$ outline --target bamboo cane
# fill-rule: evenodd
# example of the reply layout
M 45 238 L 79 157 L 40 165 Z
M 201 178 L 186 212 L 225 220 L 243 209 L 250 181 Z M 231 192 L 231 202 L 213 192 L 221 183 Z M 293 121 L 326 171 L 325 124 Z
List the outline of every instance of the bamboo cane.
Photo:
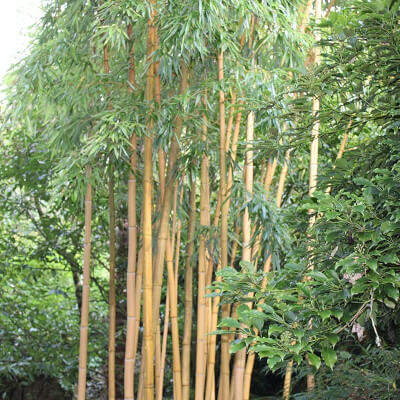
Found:
M 136 357 L 135 344 L 135 336 L 136 332 L 135 328 L 137 319 L 135 300 L 136 272 L 137 239 L 136 202 L 136 154 L 137 140 L 135 132 L 131 137 L 130 141 L 131 145 L 130 168 L 128 184 L 128 255 L 127 278 L 127 327 L 125 351 L 124 386 L 124 396 L 125 400 L 134 400 L 134 373 Z M 135 86 L 134 49 L 132 44 L 129 57 L 129 81 L 132 86 Z M 130 23 L 127 29 L 129 38 L 132 39 L 132 26 Z M 132 92 L 132 89 L 129 85 L 129 91 Z
M 311 197 L 317 188 L 318 166 L 318 158 L 319 136 L 320 122 L 318 118 L 320 107 L 320 100 L 316 95 L 313 99 L 312 112 L 314 119 L 311 135 L 312 139 L 310 151 L 309 195 Z M 321 16 L 321 0 L 315 0 L 315 18 L 317 23 L 319 23 Z M 309 374 L 307 377 L 307 389 L 310 391 L 314 390 L 315 384 L 314 374 Z M 320 64 L 320 56 L 321 50 L 319 46 L 317 46 L 314 51 L 315 64 Z M 310 211 L 309 227 L 313 226 L 316 220 L 316 216 L 312 209 Z M 321 38 L 320 30 L 318 29 L 315 34 L 316 41 L 319 42 Z M 311 260 L 310 269 L 314 268 Z M 312 251 L 311 247 L 308 251 Z M 310 325 L 311 327 L 312 321 L 311 320 Z
M 185 267 L 185 286 L 184 291 L 185 295 L 184 314 L 184 327 L 182 343 L 182 400 L 189 400 L 190 392 L 190 364 L 192 329 L 193 307 L 193 267 L 194 241 L 196 218 L 196 184 L 195 179 L 192 179 L 190 194 L 190 208 L 188 232 L 188 238 L 187 253 Z
M 171 240 L 171 244 L 173 251 L 175 248 L 175 242 L 176 242 L 178 238 L 177 237 L 179 230 L 177 226 L 177 218 L 176 211 L 177 213 L 178 193 L 178 188 L 179 184 L 177 181 L 174 185 L 173 203 L 172 212 L 172 229 Z M 174 251 L 173 253 L 173 259 L 174 257 Z M 175 267 L 174 270 L 175 272 Z
M 253 189 L 253 151 L 252 149 L 254 137 L 254 112 L 252 111 L 248 114 L 246 141 L 247 140 L 244 172 L 246 195 L 251 197 Z M 243 384 L 246 355 L 246 350 L 242 349 L 236 353 L 235 357 L 234 380 L 234 400 L 242 400 L 244 392 L 243 389 Z M 242 261 L 247 262 L 251 262 L 251 254 L 252 250 L 250 245 L 251 239 L 251 223 L 248 206 L 244 209 L 242 228 L 243 234 L 242 257 Z M 243 335 L 239 337 L 243 339 Z
M 109 223 L 110 227 L 109 240 L 109 249 L 110 253 L 109 258 L 110 277 L 109 288 L 109 335 L 108 358 L 108 395 L 110 400 L 115 400 L 115 344 L 116 322 L 116 301 L 115 278 L 115 217 L 114 194 L 114 173 L 111 165 L 109 176 Z
M 335 0 L 331 0 L 327 8 L 327 10 L 324 17 L 327 18 L 328 18 L 329 15 L 333 6 L 335 5 Z
M 178 139 L 182 131 L 183 121 L 182 113 L 180 113 L 176 116 L 174 127 L 175 134 L 172 139 L 169 154 L 167 172 L 167 176 L 159 229 L 157 240 L 157 249 L 154 261 L 153 269 L 154 273 L 153 306 L 152 312 L 154 321 L 158 321 L 159 317 L 159 310 L 161 298 L 162 279 L 163 275 L 166 243 L 168 226 L 168 221 L 171 209 L 171 201 L 174 188 L 173 182 L 175 178 L 176 163 L 179 155 L 179 146 Z M 179 93 L 184 94 L 187 89 L 188 75 L 188 69 L 182 61 L 182 73 Z
M 86 394 L 87 357 L 88 331 L 89 302 L 90 288 L 90 262 L 91 240 L 91 229 L 92 207 L 92 187 L 90 182 L 91 176 L 91 168 L 87 166 L 87 179 L 85 201 L 85 222 L 84 245 L 83 275 L 82 294 L 82 304 L 81 313 L 80 334 L 79 363 L 78 390 L 78 400 L 85 400 Z
M 143 304 L 143 325 L 144 331 L 143 335 L 144 357 L 143 361 L 145 366 L 143 391 L 145 400 L 154 400 L 154 373 L 153 364 L 154 352 L 153 329 L 153 281 L 152 258 L 152 155 L 152 140 L 153 122 L 150 118 L 147 122 L 148 135 L 144 137 L 144 166 L 143 189 L 143 261 L 144 265 Z M 152 58 L 154 47 L 155 36 L 154 27 L 154 12 L 152 12 L 148 22 L 147 57 L 150 62 L 147 73 L 146 84 L 146 101 L 151 102 L 154 97 L 154 64 Z M 150 1 L 154 5 L 154 0 Z
M 165 313 L 164 320 L 163 335 L 161 355 L 160 376 L 160 384 L 157 390 L 156 396 L 156 400 L 162 400 L 163 394 L 163 387 L 165 367 L 166 354 L 167 344 L 168 333 L 169 317 L 170 302 L 169 301 L 169 288 L 167 287 L 166 301 L 165 306 Z
M 179 270 L 180 255 L 181 239 L 182 221 L 179 217 L 176 230 L 176 235 L 175 254 L 174 252 L 175 260 L 174 269 L 176 293 L 177 299 L 178 297 L 178 292 Z M 183 176 L 182 179 L 182 184 L 179 201 L 181 206 L 183 201 L 184 188 L 183 184 L 184 178 Z M 175 209 L 174 214 L 176 214 L 176 206 Z
M 290 159 L 291 148 L 286 151 L 285 158 L 285 160 L 281 171 L 277 190 L 276 197 L 276 203 L 279 209 L 281 207 L 282 199 L 284 188 L 285 181 L 287 176 Z
M 232 139 L 231 154 L 232 163 L 229 167 L 227 184 L 228 192 L 231 190 L 233 179 L 233 163 L 236 161 L 237 145 L 239 137 L 242 113 L 240 110 L 236 116 L 234 131 Z M 207 370 L 207 381 L 211 382 L 206 384 L 209 391 L 213 387 L 215 360 L 215 353 L 214 349 L 216 341 L 214 339 L 211 343 L 210 353 Z M 211 332 L 215 330 L 217 325 L 218 308 L 220 300 L 219 296 L 213 299 L 212 311 L 214 316 L 212 320 Z M 219 387 L 218 400 L 222 398 L 223 391 L 222 384 L 222 376 L 220 373 Z M 229 316 L 230 312 L 230 307 L 228 304 L 224 310 L 225 315 Z M 230 197 L 225 200 L 228 211 L 230 206 Z M 228 347 L 232 337 L 227 337 Z M 207 399 L 209 399 L 211 395 L 207 390 Z M 239 101 L 239 106 L 242 106 L 243 101 Z M 221 263 L 219 263 L 217 270 L 221 268 Z M 217 281 L 221 281 L 221 277 L 217 277 Z M 228 353 L 228 365 L 230 360 L 230 356 Z M 238 245 L 235 241 L 233 249 L 235 249 L 235 244 Z
M 220 189 L 222 206 L 221 213 L 221 235 L 220 239 L 221 267 L 223 268 L 228 265 L 228 218 L 229 209 L 228 204 L 226 201 L 227 197 L 226 174 L 226 161 L 225 142 L 226 138 L 225 123 L 225 95 L 223 90 L 219 90 L 219 114 L 220 136 Z M 229 400 L 229 377 L 230 373 L 229 368 L 229 343 L 227 335 L 222 335 L 221 340 L 221 371 L 220 371 L 222 378 L 221 382 L 222 400 Z M 218 68 L 218 81 L 222 83 L 224 76 L 224 60 L 223 51 L 219 50 L 217 58 Z M 228 305 L 224 304 L 222 307 L 222 318 L 228 317 L 229 315 Z
M 182 400 L 182 391 L 181 368 L 181 364 L 179 340 L 178 315 L 178 309 L 177 302 L 175 276 L 173 262 L 173 250 L 171 242 L 169 238 L 167 238 L 166 259 L 168 274 L 168 282 L 170 302 L 170 309 L 173 355 L 173 364 L 174 386 L 174 400 Z
M 143 399 L 144 397 L 143 392 L 144 394 L 144 382 L 145 366 L 144 351 L 144 347 L 142 347 L 142 354 L 140 366 L 139 379 L 138 388 L 137 399 Z
M 115 280 L 115 218 L 114 195 L 114 184 L 113 169 L 111 166 L 109 174 L 109 253 L 110 251 L 109 260 L 109 328 L 108 359 L 108 398 L 111 400 L 115 400 L 115 345 L 116 323 L 116 302 L 115 295 L 116 297 Z M 110 74 L 108 46 L 104 45 L 103 47 L 104 59 L 104 70 L 105 74 Z
M 277 164 L 277 157 L 272 158 L 271 156 L 268 161 L 268 163 L 266 175 L 264 184 L 264 188 L 266 193 L 266 199 L 268 200 L 270 192 L 270 190 L 272 182 L 275 172 Z
M 158 314 L 154 313 L 153 316 L 153 338 L 155 346 L 155 384 L 156 396 L 160 391 L 162 392 L 163 383 L 161 377 L 161 346 L 160 319 Z M 159 181 L 159 187 L 158 210 L 162 209 L 165 191 L 165 153 L 160 145 L 158 149 Z M 154 96 L 157 107 L 160 107 L 161 101 L 161 84 L 159 72 L 159 61 L 154 61 Z M 153 306 L 154 304 L 154 292 L 157 291 L 158 280 L 154 268 L 154 263 L 153 265 Z M 158 29 L 154 26 L 154 49 L 159 47 Z M 160 221 L 159 220 L 154 223 L 154 230 L 156 231 L 159 226 Z
M 202 232 L 199 239 L 198 282 L 197 307 L 197 331 L 196 354 L 195 398 L 195 400 L 204 400 L 204 394 L 205 372 L 204 370 L 206 348 L 205 327 L 206 309 L 205 292 L 206 270 L 207 261 L 206 250 L 206 238 Z M 208 158 L 205 151 L 203 152 L 201 164 L 200 197 L 200 226 L 205 227 L 209 225 L 209 204 L 208 181 Z M 207 136 L 207 124 L 205 115 L 204 113 L 202 128 L 202 141 L 206 144 Z M 208 103 L 204 100 L 204 106 Z
M 229 150 L 230 146 L 230 139 L 232 131 L 234 118 L 234 110 L 236 102 L 236 93 L 235 91 L 232 95 L 231 103 L 229 111 L 229 115 L 228 120 L 226 132 L 225 149 L 226 154 Z
M 307 26 L 309 16 L 311 11 L 313 0 L 308 0 L 304 10 L 304 12 L 300 23 L 298 29 L 299 32 L 304 33 Z
M 135 309 L 136 321 L 134 327 L 135 327 L 133 341 L 133 348 L 134 350 L 133 357 L 136 361 L 137 351 L 139 339 L 140 316 L 141 306 L 141 302 L 140 300 L 142 295 L 143 279 L 143 270 L 144 266 L 143 257 L 143 248 L 142 246 L 138 254 L 137 265 L 136 277 L 135 296 Z M 143 221 L 140 225 L 143 226 Z

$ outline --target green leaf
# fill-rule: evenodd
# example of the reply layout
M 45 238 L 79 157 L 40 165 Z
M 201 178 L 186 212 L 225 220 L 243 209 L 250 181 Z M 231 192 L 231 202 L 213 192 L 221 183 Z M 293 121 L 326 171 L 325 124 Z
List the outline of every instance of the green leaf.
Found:
M 264 304 L 259 304 L 259 305 L 263 310 L 266 313 L 271 313 L 271 314 L 275 313 L 275 311 L 272 307 L 267 304 L 263 303 Z
M 300 340 L 304 337 L 305 331 L 306 330 L 300 329 L 294 329 L 293 331 L 297 338 Z
M 294 271 L 302 271 L 304 269 L 304 265 L 292 263 L 287 263 L 286 265 L 285 263 L 285 268 L 290 269 Z
M 373 186 L 373 184 L 368 180 L 362 177 L 356 177 L 358 178 L 354 178 L 353 180 L 355 184 L 363 186 Z
M 312 279 L 319 280 L 326 281 L 327 279 L 326 275 L 319 271 L 312 271 L 308 272 L 308 274 Z
M 236 310 L 239 317 L 242 317 L 250 311 L 250 309 L 248 305 L 246 304 L 240 304 L 237 308 L 237 310 Z
M 270 336 L 275 333 L 280 333 L 286 330 L 285 329 L 285 328 L 279 325 L 273 324 L 269 326 L 268 331 L 268 336 Z
M 353 295 L 356 294 L 362 293 L 369 289 L 369 286 L 366 284 L 359 284 L 357 281 L 354 286 L 351 288 L 351 292 Z
M 385 285 L 384 288 L 384 290 L 386 294 L 397 302 L 399 298 L 399 290 L 396 288 L 390 285 Z
M 233 341 L 230 346 L 230 354 L 235 353 L 240 350 L 246 347 L 246 345 L 244 341 L 240 339 L 236 339 L 238 340 Z
M 324 321 L 330 317 L 331 315 L 331 311 L 329 310 L 324 310 L 319 312 L 318 313 L 318 314 L 322 319 Z
M 388 253 L 383 256 L 379 257 L 379 261 L 383 262 L 384 263 L 388 263 L 397 264 L 399 261 L 398 257 L 396 253 Z
M 332 335 L 328 335 L 327 337 L 329 341 L 332 345 L 334 348 L 336 344 L 337 344 L 340 339 L 340 337 L 339 336 L 335 334 L 330 334 Z
M 352 208 L 353 213 L 354 212 L 357 212 L 363 215 L 365 210 L 365 205 L 357 205 Z
M 374 259 L 370 259 L 366 261 L 366 265 L 373 271 L 376 272 L 377 270 L 378 265 L 376 260 Z
M 332 242 L 336 241 L 336 240 L 343 235 L 342 231 L 336 230 L 332 230 L 327 233 L 326 238 L 327 242 L 331 243 Z
M 341 319 L 343 315 L 343 311 L 339 309 L 335 309 L 331 310 L 332 315 L 339 320 Z
M 258 331 L 261 331 L 264 325 L 264 320 L 260 318 L 252 318 L 252 324 L 256 327 Z
M 321 360 L 319 356 L 318 356 L 313 353 L 307 353 L 308 359 L 308 360 L 312 366 L 316 368 L 317 370 L 319 369 L 321 364 Z
M 254 272 L 254 266 L 251 262 L 245 261 L 241 260 L 243 261 L 240 261 L 240 266 L 245 270 L 251 273 Z
M 296 343 L 292 345 L 289 345 L 289 350 L 294 353 L 297 354 L 299 354 L 303 346 L 302 347 L 301 343 Z
M 270 369 L 273 371 L 277 364 L 281 362 L 281 361 L 280 357 L 276 356 L 272 356 L 274 357 L 270 357 L 267 359 L 267 363 Z
M 326 347 L 322 349 L 321 353 L 322 357 L 326 364 L 326 365 L 332 369 L 337 360 L 337 356 L 335 351 L 331 348 L 330 347 Z
M 396 230 L 396 226 L 389 221 L 385 221 L 381 224 L 381 228 L 382 232 L 387 233 Z
M 297 285 L 298 287 L 302 292 L 305 296 L 310 297 L 311 297 L 311 293 L 309 289 L 306 285 L 307 284 L 302 283 L 298 283 Z
M 218 325 L 220 327 L 226 327 L 241 328 L 241 327 L 240 323 L 236 320 L 230 317 L 227 317 L 223 319 L 222 320 Z
M 389 299 L 390 298 L 385 297 L 384 299 L 384 303 L 388 308 L 395 309 L 396 305 L 394 302 Z

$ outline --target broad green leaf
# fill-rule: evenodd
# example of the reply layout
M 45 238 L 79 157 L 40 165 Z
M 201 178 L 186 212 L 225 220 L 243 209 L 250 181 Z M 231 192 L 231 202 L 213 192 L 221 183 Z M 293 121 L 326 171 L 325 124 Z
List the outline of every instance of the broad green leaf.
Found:
M 268 336 L 270 336 L 274 334 L 275 333 L 280 333 L 286 330 L 285 329 L 285 328 L 279 325 L 277 325 L 273 324 L 269 326 L 268 331 Z
M 280 357 L 276 356 L 272 356 L 274 357 L 270 357 L 267 359 L 267 363 L 269 367 L 273 372 L 274 370 L 274 369 L 277 365 L 277 364 L 281 362 L 281 361 Z
M 332 369 L 337 360 L 337 356 L 335 351 L 332 348 L 328 347 L 324 347 L 321 352 L 322 357 L 326 364 L 326 365 Z
M 289 349 L 290 351 L 296 353 L 294 354 L 299 354 L 302 349 L 303 345 L 302 347 L 301 343 L 296 343 L 292 345 L 289 345 Z
M 319 311 L 318 314 L 322 319 L 324 321 L 330 317 L 331 315 L 331 311 L 329 310 L 322 310 L 324 311 Z
M 326 275 L 319 271 L 311 271 L 307 274 L 312 278 L 318 280 L 326 281 L 327 279 Z
M 218 325 L 220 327 L 226 327 L 241 328 L 241 327 L 240 323 L 236 320 L 230 317 L 227 317 L 223 319 L 222 320 Z
M 317 370 L 319 369 L 321 364 L 321 360 L 319 356 L 318 356 L 313 353 L 307 353 L 308 359 L 308 360 L 312 366 L 314 366 Z
M 353 179 L 354 183 L 358 184 L 356 185 L 369 186 L 373 186 L 371 182 L 368 180 L 362 177 L 358 177 Z
M 339 309 L 335 309 L 331 310 L 332 315 L 339 320 L 341 319 L 343 315 L 343 311 Z
M 374 259 L 370 259 L 366 261 L 367 266 L 373 271 L 376 272 L 377 270 L 378 265 L 376 260 Z
M 240 350 L 246 347 L 246 345 L 244 341 L 239 339 L 234 341 L 233 341 L 230 346 L 230 353 L 235 353 Z
M 395 309 L 396 305 L 396 303 L 395 303 L 391 300 L 389 298 L 385 297 L 384 299 L 384 303 L 388 308 Z
M 305 331 L 306 330 L 300 329 L 294 329 L 293 331 L 297 338 L 300 340 L 304 337 Z
M 384 290 L 386 294 L 397 302 L 399 299 L 399 291 L 398 289 L 393 287 L 394 286 L 386 285 L 384 286 Z
M 384 256 L 379 257 L 379 261 L 383 262 L 384 263 L 388 263 L 397 264 L 399 261 L 398 257 L 396 253 L 392 252 L 392 253 L 385 254 Z
M 336 344 L 337 344 L 340 339 L 340 337 L 339 336 L 335 334 L 330 334 L 332 335 L 328 335 L 327 337 L 329 341 L 332 345 L 334 348 Z

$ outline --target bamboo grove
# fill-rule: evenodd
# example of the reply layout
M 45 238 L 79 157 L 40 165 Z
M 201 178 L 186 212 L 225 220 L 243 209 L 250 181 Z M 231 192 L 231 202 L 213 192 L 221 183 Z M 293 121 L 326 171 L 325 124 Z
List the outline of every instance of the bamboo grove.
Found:
M 232 0 L 188 1 L 66 0 L 49 1 L 31 52 L 19 68 L 13 91 L 23 105 L 13 111 L 11 119 L 26 121 L 28 136 L 40 136 L 54 164 L 52 174 L 61 202 L 71 199 L 82 216 L 83 255 L 79 363 L 77 399 L 86 399 L 91 333 L 91 289 L 98 267 L 107 272 L 108 315 L 107 399 L 246 400 L 251 399 L 252 376 L 259 359 L 272 370 L 280 368 L 284 377 L 280 382 L 284 400 L 291 396 L 293 370 L 303 369 L 310 392 L 316 387 L 315 375 L 322 361 L 333 368 L 338 331 L 325 333 L 312 311 L 301 320 L 288 321 L 279 317 L 281 300 L 274 301 L 281 288 L 275 274 L 287 260 L 290 242 L 281 211 L 287 204 L 297 175 L 308 188 L 308 197 L 330 195 L 334 181 L 325 178 L 325 187 L 319 188 L 319 150 L 325 162 L 342 159 L 357 120 L 354 110 L 331 93 L 329 102 L 344 111 L 333 129 L 337 146 L 320 145 L 320 136 L 329 130 L 329 108 L 322 92 L 312 84 L 329 49 L 320 50 L 332 26 L 329 22 L 346 9 L 342 2 L 315 0 L 302 1 Z M 310 289 L 321 286 L 321 274 L 316 266 L 321 255 L 312 232 L 324 213 L 315 202 L 303 209 L 305 262 L 297 282 L 283 301 L 291 302 L 293 310 L 304 309 Z M 303 336 L 320 328 L 324 338 L 303 343 Z M 323 321 L 339 314 L 317 310 Z M 269 334 L 261 334 L 269 317 Z M 292 333 L 284 338 L 282 324 Z

